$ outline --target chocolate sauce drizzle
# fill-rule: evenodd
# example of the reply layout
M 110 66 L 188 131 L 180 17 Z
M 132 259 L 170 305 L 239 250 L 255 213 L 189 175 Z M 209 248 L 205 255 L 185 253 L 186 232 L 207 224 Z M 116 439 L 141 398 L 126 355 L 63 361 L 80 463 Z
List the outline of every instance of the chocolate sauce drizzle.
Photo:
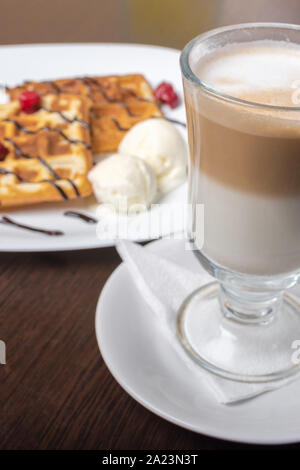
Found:
M 77 139 L 72 139 L 65 135 L 63 131 L 59 129 L 52 129 L 46 126 L 44 126 L 36 130 L 30 130 L 21 125 L 19 122 L 13 119 L 7 118 L 2 121 L 11 122 L 21 131 L 28 134 L 36 134 L 41 131 L 55 132 L 59 134 L 63 138 L 67 141 L 72 144 L 80 144 L 84 145 L 87 149 L 91 150 L 91 146 L 85 142 Z M 18 156 L 29 159 L 32 158 L 30 155 L 24 153 L 12 139 L 8 138 L 4 138 L 4 140 L 8 141 L 14 148 Z M 46 161 L 42 157 L 38 156 L 38 160 L 43 164 L 54 178 L 58 180 L 60 177 Z M 53 185 L 64 199 L 68 199 L 67 195 L 63 189 L 54 182 L 50 180 L 44 180 L 41 182 L 48 182 Z M 72 186 L 75 192 L 76 196 L 80 196 L 79 190 L 75 182 L 70 179 L 67 179 Z M 19 178 L 17 174 L 15 175 Z
M 75 79 L 81 81 L 81 83 L 85 85 L 86 89 L 90 92 L 96 91 L 91 87 L 90 83 L 96 87 L 97 89 L 108 102 L 118 102 L 106 94 L 105 89 L 95 78 L 87 76 L 89 77 L 75 77 Z M 53 88 L 53 91 L 58 94 L 65 93 L 69 93 L 70 91 L 62 88 L 58 86 L 56 82 L 51 80 L 45 80 L 44 83 L 45 83 Z M 122 90 L 124 90 L 129 94 L 139 101 L 148 102 L 152 102 L 152 100 L 139 96 L 132 90 L 126 88 Z M 12 88 L 6 85 L 0 84 L 0 87 L 8 91 Z M 35 83 L 31 80 L 26 80 L 23 84 L 30 84 Z M 72 90 L 71 92 L 73 94 L 75 93 Z
M 77 79 L 79 80 L 86 86 L 87 90 L 91 93 L 95 91 L 90 85 L 88 81 L 89 80 L 97 89 L 96 91 L 100 92 L 103 97 L 107 102 L 112 103 L 116 103 L 123 107 L 126 111 L 130 117 L 139 117 L 139 115 L 132 112 L 129 107 L 126 103 L 119 102 L 117 99 L 111 98 L 109 97 L 105 91 L 104 87 L 93 78 L 91 77 L 84 77 Z M 131 90 L 125 90 L 128 91 L 130 95 L 134 96 L 137 100 L 139 97 Z M 143 98 L 140 99 L 143 101 L 148 101 L 146 102 L 150 101 Z
M 74 181 L 69 178 L 67 178 L 67 182 L 68 180 L 69 182 L 73 188 L 75 193 L 77 197 L 80 197 L 81 195 L 79 190 L 77 186 Z
M 112 122 L 114 122 L 118 130 L 126 132 L 125 131 L 131 130 L 129 129 L 131 128 L 126 128 L 121 126 L 118 120 L 114 118 L 111 118 Z
M 82 82 L 86 87 L 89 92 L 91 93 L 95 91 L 97 91 L 101 93 L 101 94 L 107 102 L 111 103 L 115 103 L 118 101 L 113 98 L 111 98 L 106 94 L 104 89 L 103 86 L 94 79 L 91 77 L 81 77 L 77 79 Z M 93 89 L 90 85 L 88 81 L 89 80 L 95 87 L 96 85 L 97 90 Z
M 126 103 L 120 103 L 120 104 L 126 111 L 130 117 L 139 117 L 140 115 L 133 113 L 130 109 Z
M 0 219 L 0 223 L 15 226 L 15 227 L 30 231 L 41 233 L 45 235 L 52 236 L 57 236 L 64 235 L 64 232 L 57 230 L 47 230 L 36 227 L 35 227 L 29 225 L 21 224 L 6 216 L 4 216 Z
M 22 152 L 20 148 L 18 146 L 11 138 L 5 137 L 4 136 L 4 140 L 10 143 L 14 148 L 17 155 L 24 158 L 31 158 L 30 156 Z
M 19 175 L 14 171 L 12 170 L 8 170 L 1 168 L 0 169 L 0 174 L 5 175 L 12 175 L 16 176 L 19 181 L 23 183 L 24 182 L 26 182 L 26 180 Z
M 82 213 L 77 211 L 67 211 L 63 213 L 65 214 L 64 215 L 68 217 L 72 217 L 77 218 L 89 224 L 94 224 L 98 223 L 98 220 L 95 218 Z
M 185 128 L 186 128 L 186 123 L 175 119 L 167 118 L 169 117 L 165 117 L 163 118 L 170 122 L 175 124 L 180 125 Z M 153 118 L 156 118 L 156 116 L 153 116 Z
M 84 121 L 78 118 L 69 118 L 64 114 L 60 111 L 53 111 L 45 107 L 40 107 L 40 109 L 50 113 L 55 113 L 59 115 L 62 119 L 71 124 L 75 122 L 79 123 L 80 124 L 85 128 L 89 130 L 90 129 L 90 125 Z
M 129 116 L 130 117 L 139 117 L 139 115 L 132 112 L 127 104 L 128 103 L 121 103 L 116 99 L 109 97 L 104 88 L 95 78 L 91 77 L 77 77 L 76 80 L 79 80 L 86 88 L 88 92 L 88 96 L 92 102 L 96 102 L 91 95 L 94 91 L 99 92 L 108 103 L 114 103 L 118 104 L 124 108 Z M 62 88 L 58 86 L 55 82 L 50 80 L 46 80 L 45 83 L 52 87 L 55 93 L 59 94 L 64 93 L 68 93 L 69 91 Z M 132 90 L 124 88 L 124 90 L 130 95 L 139 101 L 146 102 L 152 102 L 152 100 L 144 98 L 139 96 Z M 58 113 L 65 120 L 70 123 L 77 121 L 85 127 L 85 128 L 90 129 L 89 125 L 83 121 L 76 118 L 73 120 L 68 119 L 64 114 L 58 111 L 53 111 Z M 115 122 L 117 128 L 121 131 L 126 131 L 130 128 L 123 128 L 116 118 L 111 119 Z M 24 83 L 30 84 L 33 81 L 25 81 Z M 5 86 L 6 91 L 8 91 L 10 87 Z M 91 147 L 86 144 L 87 147 L 90 151 Z M 121 91 L 122 89 L 119 85 L 117 85 Z M 86 143 L 81 142 L 76 143 L 83 143 L 84 146 Z M 50 111 L 45 108 L 41 108 L 48 111 Z M 70 92 L 72 93 L 76 94 L 78 93 Z
M 52 129 L 47 126 L 44 126 L 36 130 L 30 130 L 21 125 L 17 120 L 7 118 L 2 121 L 13 123 L 21 132 L 28 134 L 35 134 L 41 131 L 56 132 L 64 139 L 71 144 L 79 144 L 84 146 L 89 150 L 91 150 L 91 145 L 84 141 L 70 138 L 60 129 L 56 128 Z M 77 118 L 70 119 L 61 112 L 59 111 L 53 111 L 43 107 L 44 111 L 58 113 L 66 122 L 70 123 L 77 122 L 87 129 L 90 129 L 89 124 Z M 3 138 L 14 147 L 16 154 L 20 157 L 26 158 L 28 159 L 33 157 L 24 153 L 12 139 L 8 138 Z M 69 199 L 66 193 L 54 180 L 46 179 L 40 182 L 47 182 L 53 186 L 65 200 Z M 42 165 L 46 167 L 49 172 L 56 180 L 60 179 L 59 175 L 55 171 L 42 157 L 38 156 L 38 158 Z M 80 192 L 75 182 L 68 178 L 67 178 L 78 198 L 80 196 Z M 56 93 L 64 92 L 54 82 L 48 81 L 46 83 L 52 85 Z M 20 177 L 16 172 L 11 171 L 9 174 L 14 174 L 20 182 L 29 182 Z M 10 89 L 6 86 L 4 86 L 7 92 Z M 28 81 L 24 83 L 32 83 Z M 8 175 L 8 172 L 4 173 Z
M 67 194 L 65 192 L 55 181 L 49 179 L 45 179 L 40 182 L 46 182 L 50 184 L 57 190 L 64 200 L 68 200 L 69 199 Z
M 62 91 L 59 87 L 55 82 L 50 80 L 46 80 L 45 83 L 50 86 L 52 86 L 52 87 L 57 94 L 58 92 L 58 94 L 62 92 Z M 29 83 L 31 83 L 30 81 Z
M 101 93 L 101 94 L 106 101 L 110 103 L 116 103 L 125 108 L 126 111 L 130 117 L 136 117 L 140 116 L 131 111 L 129 107 L 126 103 L 121 103 L 116 99 L 109 97 L 105 91 L 104 87 L 92 77 L 80 77 L 76 79 L 81 81 L 85 86 L 89 93 L 92 93 L 96 91 Z M 132 90 L 126 89 L 126 92 L 132 96 L 139 101 L 148 102 L 152 101 L 139 96 Z M 55 84 L 56 90 L 59 93 L 63 93 L 63 90 L 61 89 Z M 94 101 L 91 95 L 89 94 L 89 98 Z M 90 82 L 96 89 L 91 87 Z
M 87 142 L 77 139 L 72 139 L 67 136 L 66 135 L 61 129 L 55 128 L 49 128 L 48 126 L 44 126 L 39 128 L 35 130 L 30 130 L 21 125 L 18 121 L 15 120 L 10 118 L 7 118 L 2 120 L 2 122 L 10 122 L 14 124 L 21 131 L 27 134 L 31 134 L 32 135 L 39 133 L 40 131 L 55 132 L 57 133 L 63 138 L 71 144 L 73 144 L 77 145 L 77 144 L 85 146 L 88 150 L 91 150 L 91 144 L 90 146 Z M 10 139 L 12 144 L 12 139 Z
M 44 179 L 37 182 L 41 183 L 45 182 L 51 184 L 57 190 L 64 200 L 68 200 L 69 199 L 67 195 L 63 189 L 54 181 L 49 179 Z M 14 175 L 20 182 L 21 183 L 32 183 L 32 181 L 25 180 L 25 179 L 21 177 L 18 173 L 12 170 L 7 170 L 0 168 L 0 174 L 7 175 Z M 75 191 L 75 184 L 74 182 L 68 179 L 69 182 L 71 183 Z M 77 189 L 76 194 L 79 195 L 78 188 L 76 188 Z
M 108 102 L 113 103 L 118 103 L 120 102 L 116 99 L 109 97 L 106 92 L 104 87 L 97 80 L 92 77 L 78 77 L 80 78 L 76 78 L 83 83 L 86 87 L 89 92 L 99 91 L 102 95 Z M 118 85 L 119 90 L 123 90 L 127 92 L 127 93 L 135 98 L 140 101 L 149 102 L 151 102 L 151 100 L 146 99 L 137 95 L 134 91 L 126 88 L 122 88 Z M 90 86 L 89 82 L 96 87 L 97 90 L 96 90 Z
M 127 89 L 125 90 L 133 97 L 137 100 L 139 101 L 151 103 L 153 101 L 150 99 L 144 98 L 137 95 L 133 90 Z
M 59 175 L 55 172 L 55 170 L 47 163 L 48 162 L 41 157 L 39 156 L 36 158 L 45 166 L 55 179 L 60 179 Z
M 59 236 L 64 235 L 64 232 L 57 230 L 48 230 L 37 227 L 34 227 L 26 224 L 22 224 L 14 220 L 7 216 L 3 216 L 0 220 L 0 224 L 11 225 L 21 229 L 35 232 L 50 236 Z M 70 217 L 77 218 L 88 224 L 97 224 L 98 220 L 95 218 L 87 215 L 80 212 L 74 211 L 67 211 L 63 213 L 65 216 Z

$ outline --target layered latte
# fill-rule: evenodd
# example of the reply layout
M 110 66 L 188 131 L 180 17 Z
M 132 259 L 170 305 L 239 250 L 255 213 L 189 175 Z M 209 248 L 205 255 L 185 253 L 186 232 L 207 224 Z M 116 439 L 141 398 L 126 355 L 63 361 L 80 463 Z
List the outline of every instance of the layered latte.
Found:
M 284 42 L 259 41 L 222 47 L 215 52 L 202 54 L 200 50 L 190 57 L 191 70 L 205 86 L 197 87 L 186 83 L 186 105 L 189 124 L 190 162 L 190 198 L 193 203 L 203 203 L 205 213 L 203 254 L 216 263 L 239 272 L 260 275 L 273 275 L 298 270 L 300 265 L 300 110 L 300 91 L 300 46 Z

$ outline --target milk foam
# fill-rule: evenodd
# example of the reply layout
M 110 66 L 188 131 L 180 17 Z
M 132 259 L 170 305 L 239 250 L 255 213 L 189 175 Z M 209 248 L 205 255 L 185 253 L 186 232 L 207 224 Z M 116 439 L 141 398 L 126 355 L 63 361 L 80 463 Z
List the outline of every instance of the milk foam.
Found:
M 300 45 L 276 41 L 257 41 L 243 44 L 233 44 L 223 47 L 215 52 L 209 53 L 202 57 L 192 57 L 191 64 L 194 73 L 207 85 L 219 91 L 235 97 L 247 99 L 256 96 L 256 101 L 268 104 L 281 104 L 292 105 L 292 94 L 296 88 L 300 89 Z

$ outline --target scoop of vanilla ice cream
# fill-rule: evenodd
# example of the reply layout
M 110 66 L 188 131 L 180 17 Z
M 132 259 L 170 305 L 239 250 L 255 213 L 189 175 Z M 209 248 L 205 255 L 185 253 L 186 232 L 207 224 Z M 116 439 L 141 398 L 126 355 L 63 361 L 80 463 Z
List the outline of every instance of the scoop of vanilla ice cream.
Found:
M 153 118 L 141 122 L 132 127 L 124 137 L 121 142 L 119 148 L 120 152 L 136 156 L 141 158 L 148 163 L 154 171 L 157 178 L 159 191 L 163 193 L 170 191 L 183 182 L 186 178 L 187 154 L 187 147 L 183 138 L 175 126 L 166 120 L 161 118 Z
M 155 175 L 153 171 L 146 162 L 139 158 L 129 155 L 116 153 L 96 164 L 88 174 L 88 178 L 92 185 L 94 193 L 98 202 L 113 205 L 118 212 L 136 211 L 140 211 L 148 208 L 155 198 L 157 190 L 157 183 Z

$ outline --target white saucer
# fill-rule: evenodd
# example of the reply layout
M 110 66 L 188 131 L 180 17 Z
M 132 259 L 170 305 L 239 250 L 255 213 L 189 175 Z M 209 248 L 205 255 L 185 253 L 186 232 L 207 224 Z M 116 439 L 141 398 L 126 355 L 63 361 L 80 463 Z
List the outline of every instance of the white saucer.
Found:
M 218 403 L 204 381 L 196 380 L 183 362 L 165 340 L 160 331 L 151 319 L 152 313 L 137 290 L 126 266 L 122 263 L 109 278 L 102 292 L 98 303 L 96 317 L 96 333 L 102 355 L 110 371 L 122 387 L 138 402 L 156 414 L 180 426 L 196 432 L 228 440 L 250 443 L 269 444 L 282 444 L 300 441 L 300 385 L 299 381 L 275 391 L 267 393 L 249 401 L 232 405 L 223 405 Z M 159 240 L 148 245 L 149 249 L 163 255 L 167 244 L 173 243 L 171 259 L 187 267 L 195 263 L 192 253 L 183 251 L 183 241 Z

